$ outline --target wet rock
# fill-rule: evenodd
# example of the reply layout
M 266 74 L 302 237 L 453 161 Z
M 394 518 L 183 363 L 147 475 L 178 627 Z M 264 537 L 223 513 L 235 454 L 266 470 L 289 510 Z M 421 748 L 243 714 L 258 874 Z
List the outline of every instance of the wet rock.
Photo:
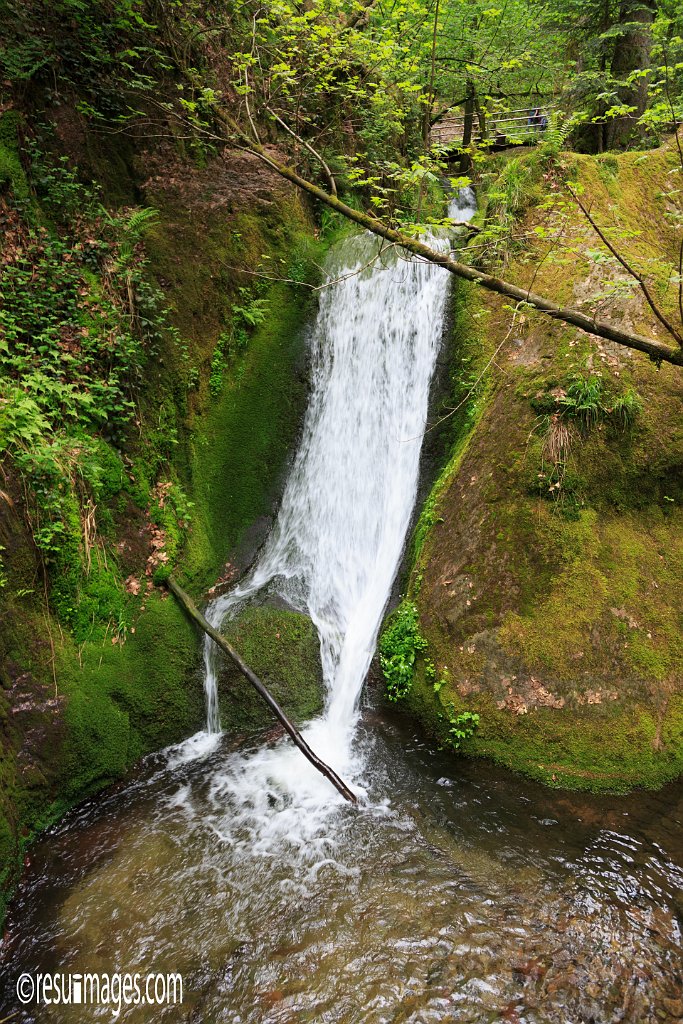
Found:
M 263 682 L 283 708 L 297 723 L 307 720 L 322 710 L 324 698 L 318 634 L 308 616 L 290 610 L 263 606 L 247 608 L 234 620 L 223 627 L 224 635 Z M 218 680 L 220 713 L 224 728 L 249 732 L 265 728 L 273 723 L 273 715 L 237 668 L 223 659 Z

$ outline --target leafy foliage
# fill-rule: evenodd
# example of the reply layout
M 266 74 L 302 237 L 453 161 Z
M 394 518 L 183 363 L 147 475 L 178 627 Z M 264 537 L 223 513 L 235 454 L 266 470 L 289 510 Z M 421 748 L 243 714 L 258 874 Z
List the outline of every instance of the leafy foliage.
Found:
M 565 518 L 575 519 L 581 503 L 579 483 L 570 469 L 570 458 L 573 445 L 578 436 L 577 430 L 584 435 L 602 423 L 611 424 L 612 429 L 623 432 L 633 428 L 642 409 L 641 398 L 631 386 L 616 397 L 600 374 L 592 373 L 584 374 L 576 373 L 571 375 L 565 385 L 539 394 L 531 403 L 540 415 L 536 427 L 542 434 L 541 465 L 536 477 L 537 488 L 541 496 L 553 498 Z
M 26 89 L 40 85 L 58 102 L 70 89 L 80 93 L 79 106 L 82 112 L 97 118 L 128 120 L 139 107 L 139 97 L 157 86 L 159 75 L 171 66 L 154 36 L 154 26 L 144 17 L 143 8 L 151 6 L 140 0 L 54 0 L 49 4 L 41 0 L 0 0 L 0 76 Z
M 168 333 L 183 359 L 183 346 L 168 322 L 162 297 L 146 275 L 147 264 L 140 242 L 142 231 L 157 217 L 154 210 L 130 210 L 114 215 L 105 212 L 97 186 L 82 185 L 74 168 L 64 159 L 52 159 L 34 139 L 26 147 L 28 173 L 24 186 L 0 199 L 0 213 L 6 233 L 1 263 L 2 297 L 0 308 L 0 452 L 7 452 L 26 484 L 27 512 L 35 541 L 51 578 L 50 599 L 62 622 L 70 626 L 79 639 L 85 639 L 104 619 L 122 641 L 126 632 L 126 597 L 114 563 L 104 557 L 101 539 L 112 528 L 112 502 L 134 500 L 144 508 L 150 496 L 125 470 L 120 451 L 138 417 L 137 407 L 149 358 L 155 355 L 162 333 Z M 171 526 L 189 518 L 185 498 L 171 489 L 166 503 L 163 536 L 168 558 L 175 551 Z M 172 442 L 172 429 L 163 430 L 165 446 Z
M 386 693 L 389 701 L 396 702 L 406 697 L 411 688 L 417 653 L 427 648 L 427 641 L 420 635 L 417 609 L 414 603 L 404 600 L 390 617 L 387 625 L 381 636 L 379 643 L 380 664 L 386 681 Z
M 477 713 L 466 711 L 456 715 L 452 706 L 448 718 L 449 725 L 448 728 L 448 741 L 450 746 L 455 750 L 459 750 L 463 742 L 473 736 L 479 725 L 480 717 Z
M 632 426 L 642 407 L 640 399 L 636 392 L 631 388 L 615 398 L 611 400 L 603 377 L 597 374 L 582 375 L 577 373 L 571 379 L 565 393 L 559 397 L 558 402 L 564 417 L 578 421 L 586 431 L 604 420 L 610 418 L 622 428 Z

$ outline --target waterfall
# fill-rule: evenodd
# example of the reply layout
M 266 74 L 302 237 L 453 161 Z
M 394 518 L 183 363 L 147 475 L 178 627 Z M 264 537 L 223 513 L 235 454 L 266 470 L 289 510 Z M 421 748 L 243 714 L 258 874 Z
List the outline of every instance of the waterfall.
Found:
M 460 222 L 470 221 L 476 212 L 477 208 L 475 192 L 471 185 L 460 189 L 451 201 L 449 205 L 449 217 Z
M 362 766 L 352 747 L 360 693 L 372 657 L 386 604 L 399 563 L 416 496 L 422 437 L 427 417 L 430 383 L 441 338 L 450 275 L 440 267 L 414 259 L 366 233 L 346 240 L 332 252 L 326 268 L 329 284 L 322 292 L 312 345 L 312 395 L 304 423 L 302 440 L 287 483 L 276 523 L 253 571 L 244 582 L 212 603 L 206 615 L 216 627 L 264 588 L 285 598 L 290 606 L 309 614 L 318 629 L 327 699 L 324 714 L 304 729 L 307 740 L 347 781 L 360 778 Z M 302 759 L 300 753 L 285 743 L 234 759 L 214 785 L 217 797 L 231 797 L 253 809 L 261 803 L 293 799 L 314 806 L 335 804 L 337 794 Z M 208 638 L 204 649 L 208 737 L 219 734 L 215 653 Z M 474 211 L 472 190 L 463 190 L 452 203 L 448 214 L 459 221 L 469 218 Z M 444 233 L 428 240 L 442 249 L 449 242 Z

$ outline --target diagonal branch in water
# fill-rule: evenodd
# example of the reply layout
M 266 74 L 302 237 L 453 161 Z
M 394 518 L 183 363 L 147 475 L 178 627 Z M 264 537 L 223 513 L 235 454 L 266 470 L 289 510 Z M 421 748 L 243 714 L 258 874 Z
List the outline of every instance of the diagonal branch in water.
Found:
M 239 654 L 229 643 L 208 621 L 202 614 L 189 596 L 171 575 L 167 580 L 166 584 L 189 616 L 217 645 L 233 662 L 244 676 L 257 691 L 306 758 L 340 793 L 348 801 L 355 804 L 359 801 L 354 793 L 334 771 L 331 767 L 321 760 L 309 746 L 301 734 L 287 716 L 262 682 L 244 661 Z

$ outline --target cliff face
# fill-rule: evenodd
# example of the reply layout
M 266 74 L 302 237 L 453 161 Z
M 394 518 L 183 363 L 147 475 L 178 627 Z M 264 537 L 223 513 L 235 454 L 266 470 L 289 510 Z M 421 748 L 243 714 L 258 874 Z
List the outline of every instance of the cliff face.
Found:
M 308 290 L 254 277 L 257 270 L 297 280 L 308 280 L 321 253 L 310 214 L 291 190 L 243 153 L 187 154 L 181 144 L 107 137 L 90 131 L 72 106 L 61 106 L 46 165 L 59 167 L 63 156 L 76 183 L 99 181 L 101 203 L 111 217 L 129 220 L 132 209 L 156 209 L 133 247 L 131 276 L 121 289 L 110 284 L 123 250 L 115 242 L 111 256 L 85 266 L 77 285 L 103 318 L 104 295 L 124 324 L 139 320 L 143 351 L 132 420 L 120 430 L 115 416 L 98 429 L 75 431 L 65 419 L 64 457 L 45 486 L 60 502 L 48 508 L 61 542 L 52 550 L 43 543 L 36 515 L 46 515 L 39 485 L 17 464 L 32 445 L 9 444 L 2 457 L 0 494 L 0 891 L 7 893 L 17 876 L 20 852 L 31 835 L 79 799 L 121 776 L 140 755 L 182 738 L 200 727 L 204 717 L 199 640 L 179 609 L 157 584 L 171 566 L 194 595 L 244 569 L 267 530 L 302 419 L 307 393 L 306 324 L 312 314 Z M 58 225 L 47 202 L 35 189 L 25 141 L 31 134 L 33 113 L 14 109 L 0 121 L 0 214 L 8 227 L 3 258 L 5 272 L 31 256 L 31 233 L 42 230 L 67 250 L 69 260 L 80 260 L 82 224 Z M 251 721 L 252 695 L 244 692 L 223 710 L 226 728 Z M 294 716 L 315 702 L 309 678 L 301 701 L 295 687 L 279 696 Z M 60 424 L 31 442 L 52 460 Z M 77 360 L 81 355 L 77 341 L 63 333 L 59 348 Z M 0 442 L 12 404 L 6 393 L 0 393 Z M 98 331 L 89 321 L 83 337 Z
M 428 644 L 414 648 L 416 667 L 406 706 L 435 736 L 469 754 L 490 757 L 552 785 L 610 790 L 659 785 L 683 772 L 683 377 L 678 369 L 655 366 L 639 355 L 501 305 L 462 285 L 456 295 L 456 343 L 461 349 L 453 404 L 466 400 L 455 415 L 452 455 L 426 504 L 416 530 L 407 599 L 418 607 L 418 633 Z M 667 311 L 676 306 L 676 289 L 668 279 L 678 258 L 674 228 L 681 201 L 670 185 L 678 172 L 675 150 L 667 148 L 652 153 L 574 159 L 566 170 L 599 220 L 652 278 L 657 296 Z M 607 315 L 652 330 L 652 318 L 640 293 L 605 251 L 575 206 L 556 203 L 552 210 L 537 206 L 519 211 L 516 233 L 525 237 L 512 253 L 506 276 L 569 304 L 601 305 Z M 489 190 L 489 205 L 504 192 L 511 179 L 538 174 L 538 156 L 519 158 Z M 457 720 L 465 711 L 480 715 L 472 737 L 459 737 Z M 544 188 L 552 190 L 555 171 L 544 167 Z M 479 344 L 488 355 L 474 357 Z

